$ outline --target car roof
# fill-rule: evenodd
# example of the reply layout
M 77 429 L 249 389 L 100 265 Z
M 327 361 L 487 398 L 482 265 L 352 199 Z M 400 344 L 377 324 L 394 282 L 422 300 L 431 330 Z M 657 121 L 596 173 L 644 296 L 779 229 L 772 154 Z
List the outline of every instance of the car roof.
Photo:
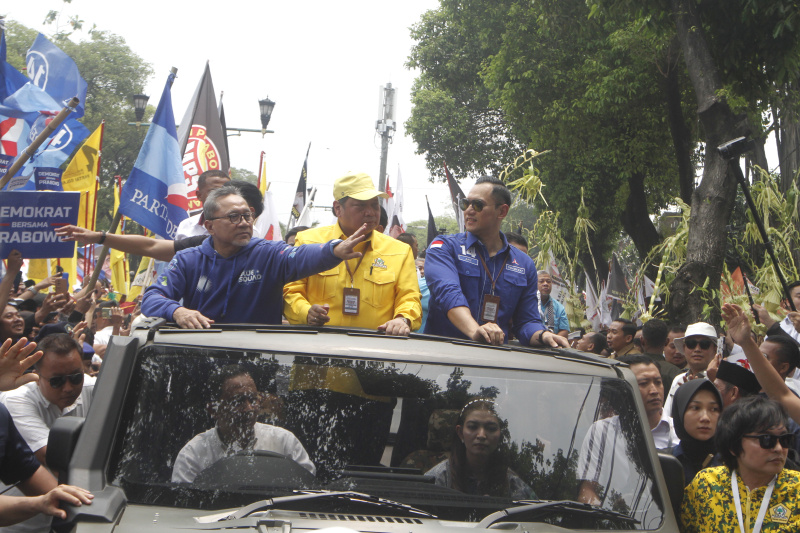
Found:
M 362 358 L 413 363 L 434 363 L 466 366 L 596 375 L 603 377 L 621 377 L 615 360 L 596 357 L 577 350 L 530 348 L 513 343 L 501 346 L 491 346 L 465 340 L 416 334 L 406 337 L 389 336 L 369 330 L 327 327 L 241 325 L 216 326 L 210 330 L 186 330 L 174 328 L 157 327 L 149 330 L 135 330 L 137 335 L 146 335 L 148 344 L 254 351 L 268 350 L 272 352 L 342 358 Z

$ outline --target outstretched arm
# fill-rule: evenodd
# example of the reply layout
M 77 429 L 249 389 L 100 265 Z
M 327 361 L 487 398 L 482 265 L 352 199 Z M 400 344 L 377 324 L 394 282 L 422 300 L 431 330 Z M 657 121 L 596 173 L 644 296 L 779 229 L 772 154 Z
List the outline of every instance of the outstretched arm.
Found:
M 170 261 L 175 255 L 174 241 L 154 239 L 140 235 L 123 235 L 107 233 L 103 243 L 116 250 L 137 255 L 151 257 L 161 261 Z M 70 225 L 56 229 L 57 234 L 63 241 L 75 241 L 85 244 L 99 244 L 102 239 L 103 233 L 90 230 L 76 226 Z
M 722 308 L 722 317 L 726 321 L 729 332 L 735 342 L 741 346 L 759 383 L 770 398 L 782 404 L 791 418 L 796 420 L 800 419 L 800 399 L 792 393 L 784 381 L 762 353 L 757 343 L 752 339 L 749 318 L 739 305 L 731 304 L 724 304 Z

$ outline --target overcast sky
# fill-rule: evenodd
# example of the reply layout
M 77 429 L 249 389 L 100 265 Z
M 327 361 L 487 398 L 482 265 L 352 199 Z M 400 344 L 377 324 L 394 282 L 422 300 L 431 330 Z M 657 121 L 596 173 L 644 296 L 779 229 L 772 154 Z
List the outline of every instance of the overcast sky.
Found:
M 395 2 L 364 0 L 290 2 L 229 0 L 221 2 L 179 2 L 147 0 L 126 3 L 103 0 L 74 0 L 68 5 L 59 0 L 39 0 L 5 3 L 0 13 L 46 34 L 55 32 L 55 26 L 42 24 L 48 10 L 62 10 L 61 24 L 65 27 L 70 15 L 78 14 L 85 24 L 122 36 L 133 51 L 153 66 L 155 73 L 145 89 L 155 107 L 171 66 L 178 67 L 178 77 L 172 90 L 176 121 L 182 118 L 208 59 L 216 92 L 223 92 L 228 127 L 261 128 L 257 100 L 268 97 L 276 102 L 269 128 L 276 132 L 262 139 L 259 133 L 247 133 L 229 138 L 232 166 L 257 172 L 260 151 L 267 152 L 269 178 L 281 221 L 286 223 L 308 143 L 312 143 L 308 166 L 309 186 L 318 186 L 316 205 L 331 205 L 333 180 L 351 170 L 370 173 L 377 187 L 380 164 L 380 137 L 375 133 L 380 85 L 390 82 L 397 89 L 396 116 L 398 130 L 389 149 L 388 173 L 393 184 L 399 169 L 404 185 L 406 221 L 428 218 L 423 195 L 428 195 L 434 215 L 452 213 L 446 184 L 430 184 L 423 156 L 415 154 L 415 145 L 402 126 L 411 113 L 410 88 L 417 73 L 404 68 L 412 45 L 409 29 L 426 10 L 437 8 L 438 0 L 406 0 Z M 316 218 L 323 223 L 331 222 L 330 213 L 319 213 Z M 471 181 L 461 185 L 467 191 Z M 77 41 L 87 36 L 77 33 Z

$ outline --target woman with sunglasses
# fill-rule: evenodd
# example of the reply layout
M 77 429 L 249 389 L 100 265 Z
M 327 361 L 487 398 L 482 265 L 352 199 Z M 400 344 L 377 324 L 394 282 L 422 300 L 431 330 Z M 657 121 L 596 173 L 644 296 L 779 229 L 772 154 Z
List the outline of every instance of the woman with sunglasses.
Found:
M 726 409 L 720 419 L 715 438 L 724 466 L 706 469 L 698 473 L 686 489 L 681 508 L 681 519 L 685 533 L 718 532 L 722 533 L 800 531 L 800 514 L 795 512 L 800 502 L 800 473 L 784 468 L 789 448 L 793 446 L 794 435 L 787 431 L 788 417 L 782 406 L 776 402 L 761 396 L 754 396 L 739 400 Z

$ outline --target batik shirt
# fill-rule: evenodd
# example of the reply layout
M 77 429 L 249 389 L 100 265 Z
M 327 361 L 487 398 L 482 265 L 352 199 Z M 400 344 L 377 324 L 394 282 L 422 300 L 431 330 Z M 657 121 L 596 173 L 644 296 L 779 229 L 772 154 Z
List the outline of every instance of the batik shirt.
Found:
M 731 489 L 731 473 L 727 467 L 721 466 L 700 471 L 686 488 L 681 508 L 681 519 L 684 533 L 740 533 L 736 510 Z M 787 533 L 800 531 L 800 514 L 798 489 L 800 489 L 800 473 L 784 469 L 778 476 L 761 529 L 762 533 Z M 738 486 L 745 532 L 751 532 L 757 518 L 766 487 L 749 490 L 738 475 Z

